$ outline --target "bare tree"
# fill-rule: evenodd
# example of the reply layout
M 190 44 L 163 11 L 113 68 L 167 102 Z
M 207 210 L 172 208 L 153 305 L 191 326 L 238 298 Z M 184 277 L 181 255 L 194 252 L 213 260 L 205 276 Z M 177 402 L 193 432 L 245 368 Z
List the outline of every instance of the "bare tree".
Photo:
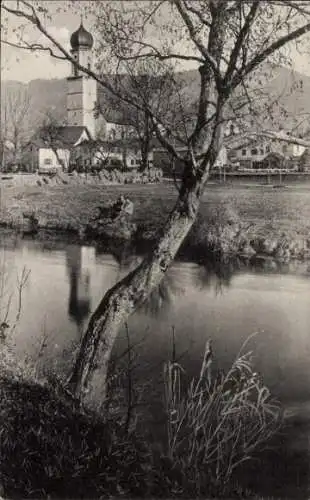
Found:
M 9 143 L 12 153 L 12 161 L 16 163 L 23 145 L 27 138 L 27 120 L 29 111 L 31 104 L 31 99 L 27 89 L 21 86 L 17 87 L 13 85 L 3 85 L 1 96 L 1 159 L 3 164 L 4 159 L 5 145 Z
M 165 114 L 172 111 L 173 107 L 172 96 L 176 91 L 176 86 L 171 74 L 167 73 L 158 77 L 154 76 L 155 72 L 150 70 L 149 63 L 139 66 L 139 72 L 130 72 L 130 65 L 125 75 L 116 73 L 113 78 L 113 86 L 118 88 L 119 94 L 124 95 L 128 94 L 135 97 L 135 101 L 139 102 L 139 108 L 135 105 L 131 105 L 118 96 L 109 93 L 105 100 L 99 100 L 97 107 L 98 112 L 105 116 L 110 108 L 117 109 L 119 118 L 125 125 L 123 133 L 124 145 L 125 150 L 126 140 L 137 139 L 137 143 L 140 150 L 141 158 L 141 170 L 146 171 L 149 166 L 149 154 L 152 148 L 156 134 L 154 125 L 149 114 L 149 109 L 156 106 L 158 115 L 160 109 L 165 110 Z M 113 71 L 113 65 L 112 68 L 105 68 Z
M 34 49 L 48 50 L 50 54 L 70 61 L 125 103 L 143 112 L 142 99 L 157 137 L 164 149 L 176 159 L 184 162 L 184 170 L 179 189 L 178 199 L 163 228 L 159 232 L 155 243 L 140 264 L 106 293 L 91 318 L 82 340 L 69 382 L 70 389 L 89 407 L 98 407 L 98 400 L 102 403 L 105 397 L 107 368 L 114 341 L 120 327 L 160 282 L 193 224 L 198 213 L 200 200 L 209 176 L 222 145 L 225 114 L 232 104 L 237 89 L 247 98 L 248 82 L 260 77 L 259 69 L 265 61 L 282 62 L 288 44 L 308 36 L 310 29 L 310 14 L 307 2 L 254 0 L 250 2 L 226 0 L 198 0 L 194 2 L 183 0 L 136 2 L 100 2 L 89 4 L 101 28 L 100 33 L 101 51 L 105 59 L 109 54 L 115 63 L 115 74 L 119 75 L 129 70 L 131 75 L 141 74 L 141 65 L 155 76 L 176 72 L 181 63 L 195 63 L 199 68 L 199 83 L 195 97 L 196 105 L 190 121 L 190 128 L 184 121 L 182 136 L 179 127 L 175 127 L 172 116 L 157 108 L 143 98 L 143 88 L 138 94 L 121 86 L 118 79 L 112 81 L 102 76 L 100 65 L 97 72 L 81 66 L 73 60 L 70 54 L 47 30 L 36 4 L 23 0 L 18 2 L 4 1 L 2 7 L 7 13 L 33 25 L 47 41 L 47 47 L 33 45 Z M 175 140 L 181 140 L 186 151 L 186 155 L 181 157 L 175 145 Z M 178 109 L 178 116 L 182 116 L 183 104 L 176 91 L 175 105 Z M 29 50 L 29 44 L 15 43 Z

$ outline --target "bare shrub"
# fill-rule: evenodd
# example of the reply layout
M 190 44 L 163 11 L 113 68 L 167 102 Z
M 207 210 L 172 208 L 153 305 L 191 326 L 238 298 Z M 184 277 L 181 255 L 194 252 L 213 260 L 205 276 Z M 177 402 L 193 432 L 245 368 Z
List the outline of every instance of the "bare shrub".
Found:
M 3 254 L 0 264 L 0 377 L 9 375 L 14 378 L 31 376 L 32 370 L 29 363 L 24 363 L 16 358 L 14 350 L 14 346 L 13 335 L 19 322 L 22 311 L 22 299 L 23 291 L 26 285 L 30 272 L 24 267 L 20 275 L 17 278 L 15 290 L 11 290 L 10 279 L 10 271 L 7 265 Z M 14 305 L 14 298 L 16 302 Z

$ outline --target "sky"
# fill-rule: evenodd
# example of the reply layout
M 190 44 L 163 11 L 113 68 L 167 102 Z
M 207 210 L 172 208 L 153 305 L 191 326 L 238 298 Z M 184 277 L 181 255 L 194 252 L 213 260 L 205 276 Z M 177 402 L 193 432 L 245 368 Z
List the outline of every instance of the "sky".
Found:
M 41 79 L 64 78 L 70 75 L 70 64 L 65 61 L 60 61 L 54 59 L 46 53 L 38 53 L 21 50 L 1 44 L 1 80 L 15 80 L 23 82 L 28 82 L 35 79 Z M 64 12 L 58 12 L 58 8 L 65 5 L 67 1 L 49 0 L 43 2 L 52 13 L 52 18 L 46 20 L 46 25 L 48 29 L 65 48 L 70 49 L 69 42 L 72 32 L 78 28 L 81 20 L 79 13 L 71 8 Z M 302 55 L 293 49 L 293 67 L 296 71 L 306 74 L 310 76 L 310 58 L 309 54 Z M 16 20 L 12 16 L 6 24 L 12 41 L 15 37 L 13 30 L 17 27 Z M 92 19 L 84 19 L 84 25 L 86 29 L 90 27 Z M 192 69 L 196 66 L 186 64 L 183 69 Z M 29 36 L 33 36 L 33 29 L 29 34 Z M 80 0 L 79 5 L 84 4 Z

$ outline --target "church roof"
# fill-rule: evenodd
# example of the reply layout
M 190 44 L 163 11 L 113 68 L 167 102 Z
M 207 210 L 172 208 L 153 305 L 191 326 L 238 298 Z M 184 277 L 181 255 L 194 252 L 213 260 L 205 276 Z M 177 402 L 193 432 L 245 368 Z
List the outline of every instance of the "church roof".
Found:
M 70 42 L 71 46 L 73 50 L 76 50 L 80 48 L 89 49 L 91 49 L 93 45 L 93 38 L 91 34 L 86 30 L 81 22 L 80 26 L 77 31 L 76 31 L 71 35 Z

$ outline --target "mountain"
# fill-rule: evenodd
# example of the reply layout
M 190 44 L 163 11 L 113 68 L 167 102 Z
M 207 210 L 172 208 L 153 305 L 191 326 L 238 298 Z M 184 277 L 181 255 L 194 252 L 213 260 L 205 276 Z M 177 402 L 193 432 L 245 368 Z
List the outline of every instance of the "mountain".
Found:
M 257 73 L 248 84 L 249 93 L 253 101 L 252 107 L 254 108 L 255 118 L 252 112 L 250 117 L 246 118 L 247 125 L 251 124 L 255 129 L 260 127 L 276 129 L 277 130 L 283 128 L 288 131 L 303 134 L 305 130 L 309 129 L 310 119 L 310 76 L 296 72 L 284 67 L 264 67 L 259 74 Z M 199 77 L 196 71 L 187 71 L 179 74 L 179 79 L 182 84 L 182 95 L 185 100 L 191 101 L 194 108 L 199 90 Z M 239 87 L 236 92 L 233 98 L 233 102 L 237 105 L 246 98 L 242 87 Z M 247 114 L 248 107 L 242 108 L 242 121 Z
M 278 67 L 269 72 L 267 83 L 258 84 L 261 78 L 259 76 L 249 84 L 254 98 L 254 106 L 256 110 L 257 118 L 265 127 L 269 126 L 276 129 L 283 128 L 290 131 L 301 122 L 303 123 L 293 132 L 302 132 L 309 129 L 310 115 L 310 77 L 283 67 Z M 66 79 L 53 79 L 51 80 L 33 80 L 26 84 L 14 81 L 3 81 L 1 88 L 1 109 L 2 109 L 7 92 L 13 93 L 18 92 L 22 89 L 29 95 L 30 103 L 27 115 L 25 136 L 30 137 L 48 114 L 52 114 L 60 124 L 66 121 L 66 99 L 67 83 Z M 179 98 L 183 101 L 185 107 L 194 111 L 197 105 L 197 99 L 199 88 L 199 75 L 197 71 L 192 70 L 178 73 L 176 79 L 180 87 Z M 102 109 L 109 109 L 109 120 L 120 120 L 120 110 L 115 105 L 109 106 L 110 99 L 106 90 L 100 86 L 98 90 L 99 99 Z M 267 103 L 272 105 L 272 120 L 265 110 Z M 235 99 L 236 103 L 240 98 L 237 92 Z

